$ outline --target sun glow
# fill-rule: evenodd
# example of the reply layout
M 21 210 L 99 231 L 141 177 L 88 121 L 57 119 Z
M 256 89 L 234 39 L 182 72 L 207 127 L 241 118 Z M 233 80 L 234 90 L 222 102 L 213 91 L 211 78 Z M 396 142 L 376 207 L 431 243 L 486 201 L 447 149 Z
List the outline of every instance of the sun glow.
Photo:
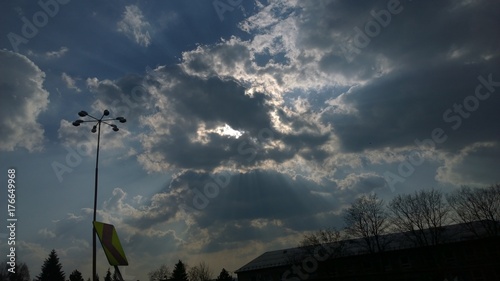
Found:
M 237 139 L 244 134 L 243 133 L 242 131 L 235 130 L 227 124 L 224 124 L 224 126 L 219 126 L 212 131 L 222 136 L 225 136 L 232 137 Z

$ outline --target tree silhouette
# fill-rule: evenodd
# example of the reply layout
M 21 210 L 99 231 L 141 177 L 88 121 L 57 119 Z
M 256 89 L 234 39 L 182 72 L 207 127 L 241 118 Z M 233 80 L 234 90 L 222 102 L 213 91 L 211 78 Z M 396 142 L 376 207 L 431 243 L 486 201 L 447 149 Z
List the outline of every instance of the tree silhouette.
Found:
M 500 227 L 499 223 L 500 219 L 500 183 L 486 188 L 477 188 L 463 187 L 449 195 L 447 198 L 451 208 L 455 211 L 456 216 L 455 220 L 460 223 L 464 223 L 469 230 L 479 237 L 484 236 L 495 236 L 500 234 Z
M 71 281 L 84 281 L 84 279 L 82 275 L 78 270 L 75 270 L 70 274 L 69 279 Z
M 356 200 L 346 211 L 344 215 L 344 221 L 346 224 L 346 233 L 355 238 L 362 238 L 364 245 L 368 252 L 373 253 L 383 251 L 388 241 L 384 241 L 381 235 L 388 233 L 389 224 L 388 215 L 385 209 L 383 201 L 374 194 L 370 195 L 364 195 Z
M 297 252 L 291 251 L 288 255 L 288 259 L 291 263 L 295 264 L 300 263 L 309 256 L 314 256 L 318 250 L 325 251 L 328 256 L 338 256 L 342 254 L 344 249 L 345 244 L 343 241 L 345 235 L 341 234 L 341 232 L 334 228 L 325 228 L 312 233 L 304 234 L 298 245 L 303 251 Z
M 436 245 L 443 242 L 443 228 L 449 221 L 450 214 L 449 207 L 445 201 L 442 193 L 436 190 L 422 190 L 411 194 L 398 195 L 391 200 L 388 207 L 391 214 L 391 219 L 395 229 L 400 232 L 404 233 L 409 240 L 416 246 L 423 246 Z
M 185 265 L 184 264 L 180 259 L 177 264 L 176 264 L 172 273 L 172 277 L 171 280 L 174 281 L 188 281 L 188 278 Z
M 233 279 L 227 271 L 223 268 L 216 280 L 219 281 L 233 281 Z
M 158 268 L 154 270 L 153 270 L 148 273 L 149 281 L 164 281 L 168 279 L 170 275 L 170 270 L 166 264 L 163 264 Z
M 0 281 L 31 281 L 28 267 L 25 263 L 21 262 L 17 262 L 14 269 L 14 273 L 8 271 L 9 268 L 11 268 L 8 264 L 8 259 L 4 261 L 0 267 Z
M 343 237 L 342 236 L 340 232 L 334 228 L 325 228 L 327 229 L 322 229 L 317 231 L 313 233 L 305 234 L 302 239 L 299 243 L 299 247 L 317 246 L 318 245 L 332 243 L 341 241 Z
M 200 262 L 199 264 L 189 269 L 188 273 L 189 279 L 191 281 L 207 281 L 212 279 L 212 273 L 210 269 L 206 263 L 204 262 Z
M 104 281 L 112 281 L 112 277 L 109 267 L 104 278 Z
M 62 266 L 59 261 L 59 259 L 55 250 L 52 250 L 48 257 L 44 262 L 41 268 L 41 272 L 39 276 L 37 276 L 37 280 L 40 281 L 65 281 L 65 275 L 63 271 L 62 270 Z

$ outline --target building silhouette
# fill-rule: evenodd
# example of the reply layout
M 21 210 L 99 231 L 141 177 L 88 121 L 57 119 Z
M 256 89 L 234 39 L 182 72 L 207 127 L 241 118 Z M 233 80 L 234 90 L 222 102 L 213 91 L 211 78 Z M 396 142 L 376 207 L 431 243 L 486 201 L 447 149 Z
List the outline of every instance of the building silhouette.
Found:
M 466 224 L 458 224 L 446 226 L 441 229 L 443 237 L 442 243 L 431 245 L 421 245 L 410 239 L 411 233 L 394 233 L 380 236 L 385 243 L 384 250 L 376 252 L 368 252 L 363 245 L 363 239 L 350 239 L 332 243 L 265 252 L 236 271 L 239 281 L 280 280 L 317 280 L 362 281 L 366 280 L 375 281 L 381 280 L 388 281 L 447 281 L 500 281 L 500 236 L 498 232 L 493 234 L 484 227 L 485 221 Z M 499 222 L 489 221 L 487 223 L 499 230 Z M 429 235 L 432 230 L 427 230 Z

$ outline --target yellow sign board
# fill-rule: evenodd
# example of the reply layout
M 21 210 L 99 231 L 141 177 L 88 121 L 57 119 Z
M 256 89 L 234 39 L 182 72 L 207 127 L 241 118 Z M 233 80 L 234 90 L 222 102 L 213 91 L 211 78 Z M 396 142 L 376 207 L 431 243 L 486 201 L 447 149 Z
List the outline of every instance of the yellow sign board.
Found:
M 116 266 L 121 265 L 129 265 L 123 249 L 120 242 L 116 231 L 113 225 L 95 221 L 94 223 L 94 228 L 98 236 L 107 258 L 110 265 Z

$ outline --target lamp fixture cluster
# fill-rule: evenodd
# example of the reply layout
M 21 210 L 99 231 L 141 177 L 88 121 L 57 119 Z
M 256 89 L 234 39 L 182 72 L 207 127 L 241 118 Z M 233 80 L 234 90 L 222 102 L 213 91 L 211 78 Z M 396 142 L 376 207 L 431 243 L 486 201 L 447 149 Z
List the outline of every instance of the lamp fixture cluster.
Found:
M 79 126 L 83 123 L 88 122 L 98 122 L 92 127 L 91 132 L 96 134 L 97 130 L 97 126 L 99 123 L 103 123 L 108 125 L 112 128 L 114 132 L 119 131 L 119 129 L 115 124 L 111 124 L 107 122 L 110 121 L 118 121 L 121 123 L 125 123 L 126 119 L 123 117 L 118 117 L 114 118 L 102 119 L 106 116 L 109 116 L 110 113 L 109 110 L 104 110 L 103 115 L 99 119 L 89 114 L 85 111 L 81 111 L 77 114 L 81 117 L 89 117 L 93 119 L 94 120 L 84 120 L 80 119 L 76 120 L 72 123 L 75 126 Z

